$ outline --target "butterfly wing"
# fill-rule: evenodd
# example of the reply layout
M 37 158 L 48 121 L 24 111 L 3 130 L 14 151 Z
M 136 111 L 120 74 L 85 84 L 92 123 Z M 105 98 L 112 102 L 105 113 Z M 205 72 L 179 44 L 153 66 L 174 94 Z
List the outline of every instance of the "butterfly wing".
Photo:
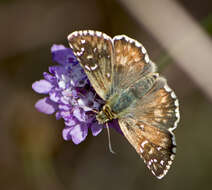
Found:
M 139 42 L 128 37 L 124 35 L 120 35 L 116 36 L 112 39 L 107 35 L 101 32 L 88 30 L 83 31 L 78 31 L 71 33 L 68 37 L 69 44 L 78 60 L 85 71 L 92 85 L 97 93 L 102 99 L 106 100 L 115 93 L 119 93 L 123 90 L 127 88 L 136 81 L 142 77 L 156 70 L 154 63 L 150 60 L 145 48 Z
M 180 118 L 179 109 L 179 103 L 177 98 L 174 92 L 167 84 L 166 79 L 162 77 L 158 77 L 155 82 L 152 88 L 142 97 L 136 100 L 134 104 L 133 104 L 129 107 L 127 112 L 133 114 L 135 118 L 136 118 L 143 121 L 143 122 L 148 123 L 154 126 L 162 129 L 169 130 L 173 131 L 177 126 Z
M 168 86 L 165 79 L 159 76 L 151 90 L 142 97 L 136 100 L 134 104 L 129 108 L 125 116 L 119 119 L 119 123 L 122 130 L 127 139 L 136 150 L 139 155 L 143 158 L 148 167 L 156 177 L 161 178 L 165 176 L 174 158 L 176 151 L 176 146 L 175 137 L 172 131 L 176 128 L 180 118 L 179 113 L 179 104 L 175 94 Z
M 141 121 L 138 121 L 131 118 L 125 118 L 119 120 L 119 124 L 123 133 L 130 143 L 135 149 L 137 152 L 143 159 L 147 166 L 156 177 L 160 179 L 165 176 L 170 167 L 171 164 L 174 159 L 176 151 L 174 136 L 171 132 L 154 127 Z
M 112 89 L 113 93 L 118 93 L 123 90 L 128 88 L 130 85 L 134 83 L 141 78 L 145 76 L 149 73 L 154 72 L 156 69 L 155 65 L 149 58 L 148 54 L 146 50 L 141 43 L 124 35 L 118 35 L 113 38 L 114 51 L 114 55 L 113 72 L 114 72 L 113 77 Z
M 68 37 L 69 44 L 82 67 L 83 67 L 93 87 L 97 93 L 103 100 L 107 100 L 110 95 L 109 95 L 112 83 L 113 67 L 112 68 L 113 58 L 113 48 L 112 39 L 107 35 L 101 32 L 89 30 L 83 31 L 78 31 L 71 33 Z

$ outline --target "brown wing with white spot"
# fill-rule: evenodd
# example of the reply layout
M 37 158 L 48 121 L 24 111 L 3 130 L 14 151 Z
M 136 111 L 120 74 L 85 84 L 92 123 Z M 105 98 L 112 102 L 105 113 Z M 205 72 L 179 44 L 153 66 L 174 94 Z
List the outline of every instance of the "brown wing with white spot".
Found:
M 102 99 L 106 100 L 108 97 L 110 92 L 112 81 L 113 69 L 112 65 L 113 59 L 113 48 L 112 39 L 107 35 L 101 32 L 89 30 L 82 31 L 78 31 L 71 33 L 68 37 L 69 44 L 82 67 L 83 67 L 92 85 L 97 93 Z
M 139 122 L 135 120 L 132 118 L 125 118 L 119 120 L 119 124 L 123 133 L 130 143 L 135 149 L 137 152 L 143 159 L 145 163 L 150 170 L 156 177 L 160 179 L 165 176 L 170 167 L 175 156 L 176 151 L 176 147 L 175 138 L 173 133 L 166 130 L 163 130 L 150 125 L 144 123 L 140 121 Z
M 155 64 L 150 60 L 147 52 L 143 45 L 137 41 L 124 35 L 118 35 L 113 38 L 114 52 L 115 56 L 114 57 L 114 62 L 113 69 L 114 73 L 113 77 L 112 90 L 113 90 L 118 93 L 122 90 L 126 89 L 127 88 L 136 81 L 140 79 L 147 74 L 155 71 L 156 69 Z

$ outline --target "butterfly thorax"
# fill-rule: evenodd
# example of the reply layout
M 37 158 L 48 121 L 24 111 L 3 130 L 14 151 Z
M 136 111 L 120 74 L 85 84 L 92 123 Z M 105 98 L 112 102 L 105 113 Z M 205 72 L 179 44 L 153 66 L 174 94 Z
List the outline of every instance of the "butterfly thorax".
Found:
M 103 106 L 102 111 L 99 112 L 96 117 L 99 124 L 103 124 L 109 121 L 117 118 L 117 115 L 116 114 L 112 112 L 111 107 L 107 104 Z

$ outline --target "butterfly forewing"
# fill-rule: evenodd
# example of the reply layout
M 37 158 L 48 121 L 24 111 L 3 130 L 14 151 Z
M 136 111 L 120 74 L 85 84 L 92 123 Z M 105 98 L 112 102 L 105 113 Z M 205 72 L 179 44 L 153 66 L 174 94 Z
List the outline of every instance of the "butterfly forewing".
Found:
M 71 47 L 73 51 L 79 62 L 84 69 L 92 85 L 97 93 L 102 99 L 106 100 L 109 95 L 112 81 L 113 69 L 112 65 L 113 61 L 113 50 L 112 39 L 107 35 L 101 32 L 88 30 L 83 31 L 78 31 L 73 33 L 68 36 L 68 40 Z
M 150 125 L 144 123 L 140 121 L 135 120 L 131 118 L 125 118 L 119 120 L 119 124 L 125 136 L 133 147 L 135 148 L 137 152 L 143 159 L 147 166 L 156 177 L 160 179 L 161 178 L 165 176 L 170 167 L 175 156 L 176 150 L 176 144 L 174 136 L 171 132 L 160 129 Z
M 136 81 L 151 72 L 155 72 L 155 67 L 154 63 L 150 60 L 147 52 L 143 45 L 137 41 L 124 35 L 118 35 L 113 38 L 114 50 L 115 57 L 114 58 L 113 68 L 114 72 L 113 79 L 113 89 L 117 92 L 119 92 L 127 88 Z

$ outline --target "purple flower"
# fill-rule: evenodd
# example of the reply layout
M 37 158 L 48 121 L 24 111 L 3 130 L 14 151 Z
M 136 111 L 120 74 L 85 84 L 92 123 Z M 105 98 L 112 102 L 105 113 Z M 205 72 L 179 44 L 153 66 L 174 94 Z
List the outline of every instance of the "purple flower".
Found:
M 40 94 L 44 94 L 48 96 L 37 101 L 35 105 L 36 109 L 41 112 L 47 114 L 54 114 L 55 112 L 56 119 L 64 118 L 65 127 L 62 132 L 64 140 L 72 140 L 76 144 L 78 144 L 85 140 L 89 129 L 91 129 L 93 136 L 97 136 L 101 132 L 105 125 L 99 125 L 96 119 L 96 114 L 93 110 L 99 111 L 105 102 L 97 95 L 92 87 L 89 82 L 87 77 L 70 48 L 67 48 L 62 45 L 53 45 L 51 50 L 53 57 L 53 61 L 57 62 L 59 65 L 49 66 L 49 73 L 45 72 L 43 74 L 44 79 L 34 82 L 32 85 L 33 90 Z M 111 122 L 110 121 L 109 126 L 114 128 L 121 133 L 121 131 L 116 120 L 115 120 Z

